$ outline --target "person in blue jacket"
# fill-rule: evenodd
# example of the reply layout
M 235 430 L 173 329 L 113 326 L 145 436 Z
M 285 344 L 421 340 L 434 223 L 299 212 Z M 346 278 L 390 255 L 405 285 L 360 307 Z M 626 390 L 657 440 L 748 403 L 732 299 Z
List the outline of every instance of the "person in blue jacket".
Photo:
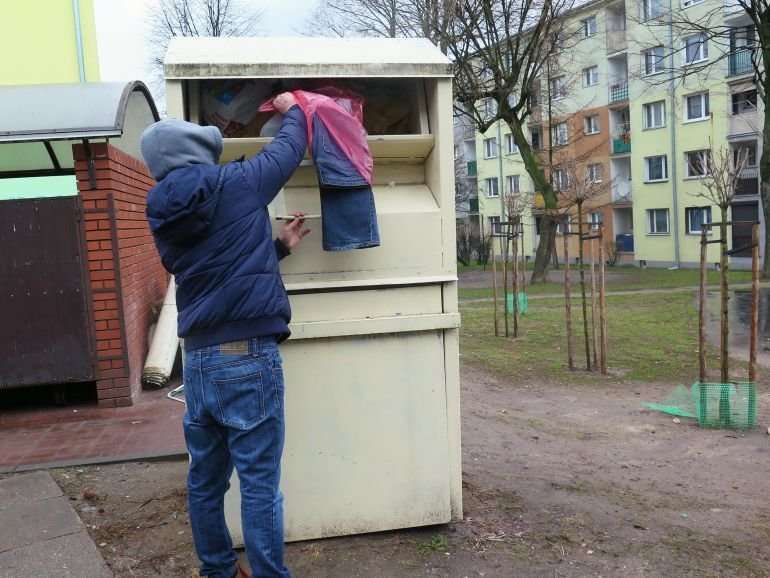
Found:
M 203 576 L 222 578 L 247 575 L 238 565 L 224 517 L 224 497 L 234 467 L 240 480 L 242 525 L 247 555 L 254 576 L 291 576 L 283 561 L 283 497 L 279 489 L 280 463 L 284 440 L 284 385 L 281 358 L 277 344 L 288 337 L 291 310 L 278 265 L 310 230 L 303 228 L 302 212 L 282 228 L 274 242 L 267 207 L 299 165 L 307 145 L 307 121 L 290 92 L 277 95 L 274 105 L 283 116 L 281 127 L 274 140 L 255 156 L 219 166 L 223 143 L 219 129 L 174 119 L 163 120 L 148 127 L 141 136 L 141 152 L 157 184 L 148 194 L 146 214 L 164 267 L 175 276 L 177 286 L 178 334 L 184 341 L 183 374 L 186 408 L 183 424 L 190 460 L 188 480 L 190 522 Z

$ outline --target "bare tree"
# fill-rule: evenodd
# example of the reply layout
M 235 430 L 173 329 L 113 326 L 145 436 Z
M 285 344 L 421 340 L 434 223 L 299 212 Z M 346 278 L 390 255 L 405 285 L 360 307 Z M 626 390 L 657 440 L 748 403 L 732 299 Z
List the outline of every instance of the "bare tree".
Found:
M 185 37 L 202 36 L 210 37 L 241 36 L 249 36 L 256 32 L 264 11 L 251 8 L 244 0 L 159 0 L 157 7 L 148 17 L 149 30 L 148 39 L 150 47 L 149 69 L 155 80 L 156 88 L 162 91 L 163 65 L 166 49 L 171 38 L 179 36 Z
M 729 264 L 727 246 L 728 211 L 733 200 L 741 172 L 748 162 L 748 151 L 741 148 L 737 149 L 721 148 L 716 151 L 709 150 L 703 151 L 690 161 L 693 171 L 698 175 L 703 188 L 693 196 L 704 198 L 711 204 L 718 206 L 720 210 L 719 230 L 721 311 L 720 315 L 721 337 L 721 375 L 722 383 L 727 383 L 729 379 L 729 363 L 728 344 L 729 330 L 728 307 L 729 296 L 728 283 Z
M 666 80 L 656 81 L 651 76 L 649 82 L 669 82 L 673 84 L 685 84 L 691 77 L 699 81 L 709 77 L 723 79 L 725 61 L 729 76 L 747 75 L 756 92 L 753 105 L 758 97 L 765 103 L 764 112 L 758 123 L 758 138 L 762 139 L 762 153 L 759 161 L 760 183 L 760 195 L 765 224 L 764 232 L 765 248 L 761 275 L 765 278 L 770 277 L 770 167 L 770 77 L 767 73 L 770 62 L 770 0 L 720 0 L 701 7 L 695 11 L 676 8 L 670 12 L 664 7 L 665 3 L 649 2 L 642 14 L 642 21 L 655 32 L 657 27 L 660 44 L 668 47 L 662 54 L 643 57 L 642 67 L 648 66 L 648 58 L 652 58 L 655 62 L 649 61 L 657 69 L 666 69 L 669 73 Z M 750 24 L 735 25 L 736 18 L 742 14 Z

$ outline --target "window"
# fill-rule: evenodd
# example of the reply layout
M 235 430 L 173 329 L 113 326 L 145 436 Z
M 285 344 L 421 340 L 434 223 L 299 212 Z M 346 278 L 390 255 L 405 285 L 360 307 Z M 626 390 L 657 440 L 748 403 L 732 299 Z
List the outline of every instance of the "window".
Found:
M 530 131 L 530 138 L 531 148 L 534 150 L 541 150 L 541 136 L 539 131 Z
M 583 69 L 583 75 L 582 73 L 583 81 L 583 86 L 587 87 L 597 85 L 599 79 L 598 66 L 593 66 Z
M 689 64 L 699 62 L 708 59 L 708 44 L 705 34 L 696 34 L 685 39 L 684 54 L 684 63 Z
M 484 156 L 485 159 L 493 158 L 497 157 L 497 141 L 496 136 L 492 138 L 488 138 L 483 140 Z
M 499 197 L 499 184 L 497 178 L 487 178 L 485 181 L 485 192 L 487 197 Z
M 603 168 L 601 163 L 587 165 L 586 170 L 586 178 L 589 183 L 599 183 L 602 181 L 603 173 Z
M 482 107 L 483 107 L 482 113 L 485 120 L 491 119 L 496 115 L 497 111 L 497 102 L 491 98 L 483 99 Z
M 565 83 L 565 75 L 560 76 L 555 78 L 550 79 L 551 87 L 551 97 L 555 100 L 563 98 L 566 96 Z
M 588 218 L 590 225 L 591 230 L 598 230 L 600 225 L 603 224 L 604 218 L 604 214 L 600 212 L 589 212 Z
M 600 132 L 599 119 L 599 115 L 593 115 L 584 118 L 584 133 L 588 135 L 592 134 L 596 134 Z
M 645 129 L 651 129 L 663 127 L 665 126 L 665 101 L 658 101 L 643 105 L 643 125 Z
M 510 175 L 506 177 L 506 192 L 510 194 L 520 194 L 520 175 Z
M 757 112 L 757 90 L 754 89 L 744 91 L 731 94 L 732 112 L 733 115 Z
M 558 168 L 553 170 L 552 176 L 554 188 L 560 191 L 568 189 L 569 185 L 569 178 L 567 172 L 563 169 Z
M 694 120 L 700 120 L 709 118 L 710 113 L 709 108 L 709 92 L 699 93 L 700 94 L 690 95 L 685 97 L 685 111 L 686 115 L 685 119 L 689 121 Z
M 501 217 L 497 216 L 490 216 L 489 219 L 490 230 L 491 234 L 499 235 L 502 231 L 502 228 L 500 222 Z
M 752 168 L 757 167 L 757 146 L 755 142 L 747 142 L 734 145 L 732 150 L 733 154 L 733 166 L 736 167 L 745 159 L 745 166 L 742 168 Z
M 533 90 L 529 92 L 526 98 L 527 104 L 527 110 L 530 112 L 539 105 L 539 95 L 538 90 Z
M 561 29 L 553 34 L 553 48 L 558 51 L 563 50 L 564 46 L 564 34 Z
M 667 171 L 667 157 L 664 155 L 645 157 L 645 181 L 652 182 L 665 180 L 668 178 Z
M 567 123 L 563 122 L 558 124 L 551 127 L 551 137 L 553 146 L 562 146 L 567 144 L 568 140 L 568 130 Z
M 556 230 L 556 235 L 562 235 L 566 232 L 567 234 L 571 233 L 571 224 L 569 215 L 561 215 L 558 220 Z
M 682 5 L 685 9 L 686 8 L 690 6 L 698 4 L 704 1 L 705 0 L 683 0 Z
M 698 151 L 685 152 L 686 164 L 686 178 L 693 178 L 702 177 L 708 175 L 710 171 L 710 150 L 698 150 Z
M 518 152 L 518 148 L 515 142 L 513 134 L 510 133 L 505 135 L 505 146 L 506 154 L 513 154 Z
M 653 235 L 658 234 L 669 234 L 669 209 L 647 209 L 648 225 L 648 233 Z
M 597 23 L 596 18 L 597 17 L 593 16 L 581 22 L 582 30 L 582 34 L 584 38 L 586 38 L 595 35 L 597 32 Z
M 664 71 L 664 67 L 665 59 L 663 46 L 658 46 L 643 51 L 643 60 L 644 74 L 649 75 L 656 74 Z
M 642 12 L 642 20 L 647 20 L 658 17 L 662 16 L 663 12 L 663 0 L 642 0 L 641 4 Z
M 686 212 L 687 228 L 688 234 L 701 234 L 701 226 L 704 224 L 709 224 L 712 222 L 711 215 L 711 206 L 707 207 L 694 207 L 686 208 Z M 706 229 L 711 233 L 711 225 Z
M 454 147 L 454 160 L 459 160 L 461 157 L 461 153 L 459 144 Z

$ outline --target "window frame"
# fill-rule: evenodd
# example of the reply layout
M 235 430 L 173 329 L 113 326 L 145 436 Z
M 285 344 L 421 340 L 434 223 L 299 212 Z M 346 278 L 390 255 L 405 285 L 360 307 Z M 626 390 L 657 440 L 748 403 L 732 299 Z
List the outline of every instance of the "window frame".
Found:
M 645 164 L 644 169 L 645 173 L 644 178 L 645 176 L 644 183 L 656 183 L 668 181 L 667 155 L 651 155 L 653 156 L 644 157 L 644 162 Z M 662 178 L 656 178 L 654 179 L 650 178 L 650 163 L 652 159 L 662 159 Z
M 603 163 L 591 163 L 586 166 L 586 178 L 587 182 L 592 183 L 599 183 L 603 182 Z
M 486 198 L 499 198 L 500 194 L 499 187 L 499 177 L 491 177 L 484 180 L 485 184 L 484 191 Z M 490 194 L 490 188 L 495 188 L 494 194 Z M 495 183 L 495 187 L 490 187 L 490 184 L 494 182 Z
M 666 101 L 664 100 L 649 102 L 642 105 L 643 115 L 643 130 L 652 130 L 666 127 Z M 661 112 L 660 116 L 661 124 L 657 125 L 648 125 L 648 110 L 653 110 L 654 105 L 660 105 Z
M 661 17 L 663 14 L 663 5 L 662 0 L 643 0 L 640 4 L 641 12 L 641 18 L 643 22 L 657 18 Z M 657 5 L 659 12 L 657 13 L 653 13 L 652 8 L 654 3 Z
M 700 150 L 685 151 L 685 179 L 699 179 L 710 175 L 711 159 L 711 152 L 707 149 L 698 149 Z M 704 165 L 703 159 L 705 158 L 705 172 L 693 174 L 691 170 L 697 168 L 690 155 L 699 155 L 694 159 L 699 163 L 700 167 Z
M 519 152 L 518 147 L 515 142 L 514 136 L 512 133 L 508 133 L 504 136 L 505 144 L 505 154 L 508 155 L 515 154 Z
M 566 75 L 561 75 L 549 79 L 551 91 L 551 100 L 560 100 L 566 98 L 566 92 L 565 81 Z
M 758 95 L 756 89 L 748 89 L 740 91 L 732 92 L 730 95 L 730 103 L 731 115 L 735 116 L 745 114 L 752 114 L 757 112 L 758 108 Z M 753 92 L 753 104 L 748 97 L 738 101 L 734 100 L 736 96 L 747 94 L 751 95 Z M 753 108 L 749 108 L 744 105 L 745 109 L 736 111 L 736 107 L 740 108 L 740 103 L 748 103 Z
M 599 74 L 598 65 L 593 65 L 582 69 L 582 75 L 583 87 L 590 87 L 595 86 L 599 84 Z
M 496 137 L 483 138 L 483 159 L 490 159 L 497 158 L 498 154 L 498 148 L 497 141 Z M 490 154 L 490 149 L 492 151 Z
M 707 120 L 711 117 L 710 104 L 709 91 L 705 91 L 687 95 L 684 96 L 684 109 L 685 117 L 684 122 L 697 122 Z M 694 98 L 700 98 L 700 105 L 702 110 L 705 114 L 698 117 L 690 117 L 690 99 Z
M 692 216 L 697 211 L 702 211 L 704 216 L 708 218 L 702 221 L 709 224 L 708 231 L 709 235 L 713 229 L 711 225 L 713 222 L 711 206 L 701 206 L 697 207 L 685 207 L 686 227 L 687 227 L 686 234 L 691 235 L 701 235 L 701 228 L 699 225 L 696 230 L 693 229 Z
M 569 141 L 569 128 L 567 122 L 561 122 L 551 127 L 551 141 L 552 146 L 566 146 Z M 563 139 L 561 138 L 563 135 Z
M 569 175 L 565 169 L 557 167 L 553 169 L 552 174 L 552 181 L 554 189 L 558 191 L 564 191 L 569 189 L 570 183 L 569 179 Z
M 590 211 L 588 214 L 588 221 L 590 226 L 590 230 L 598 230 L 600 225 L 604 223 L 604 213 L 600 211 Z
M 665 49 L 663 45 L 659 45 L 657 46 L 651 47 L 642 51 L 642 56 L 643 76 L 651 76 L 665 72 Z M 657 51 L 660 50 L 660 55 L 655 54 L 653 51 Z
M 497 235 L 501 235 L 501 216 L 493 215 L 488 217 L 490 229 L 490 234 Z
M 517 195 L 521 193 L 520 184 L 520 177 L 519 173 L 514 175 L 506 175 L 506 190 L 508 190 L 510 194 Z
M 683 66 L 704 62 L 709 60 L 708 39 L 704 33 L 698 33 L 687 37 L 683 41 Z M 690 39 L 699 38 L 697 53 L 696 57 L 691 60 L 689 58 Z
M 733 163 L 734 168 L 738 166 L 738 153 L 742 148 L 749 151 L 747 164 L 744 166 L 744 170 L 749 169 L 754 169 L 758 168 L 759 164 L 758 146 L 755 140 L 754 142 L 750 143 L 746 142 L 742 143 L 735 143 L 740 144 L 744 146 L 731 146 Z M 751 161 L 752 157 L 754 160 L 752 164 Z
M 584 117 L 584 135 L 593 135 L 601 133 L 600 120 L 600 115 L 597 114 Z M 587 130 L 590 128 L 594 128 L 594 124 L 596 130 Z M 595 119 L 595 122 L 592 122 L 592 119 Z
M 646 210 L 647 216 L 647 235 L 670 235 L 670 212 L 668 208 L 654 208 Z M 657 228 L 657 219 L 653 219 L 653 216 L 657 215 L 657 213 L 662 211 L 665 217 L 665 231 L 653 230 Z
M 581 20 L 581 29 L 583 38 L 588 38 L 597 35 L 598 31 L 598 24 L 596 14 L 585 19 Z M 593 25 L 593 30 L 591 31 L 590 23 L 594 24 Z

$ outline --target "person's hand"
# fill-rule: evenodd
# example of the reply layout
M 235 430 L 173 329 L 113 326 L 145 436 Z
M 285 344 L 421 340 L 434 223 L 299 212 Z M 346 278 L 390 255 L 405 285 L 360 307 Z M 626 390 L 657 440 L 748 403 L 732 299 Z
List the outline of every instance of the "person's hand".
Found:
M 298 212 L 292 214 L 295 218 L 285 224 L 279 233 L 278 238 L 290 251 L 294 249 L 306 235 L 310 233 L 312 229 L 302 229 L 305 220 L 303 218 L 306 213 Z
M 273 104 L 276 110 L 282 114 L 286 114 L 286 113 L 293 105 L 297 104 L 294 95 L 290 92 L 285 92 L 276 96 L 273 101 Z

